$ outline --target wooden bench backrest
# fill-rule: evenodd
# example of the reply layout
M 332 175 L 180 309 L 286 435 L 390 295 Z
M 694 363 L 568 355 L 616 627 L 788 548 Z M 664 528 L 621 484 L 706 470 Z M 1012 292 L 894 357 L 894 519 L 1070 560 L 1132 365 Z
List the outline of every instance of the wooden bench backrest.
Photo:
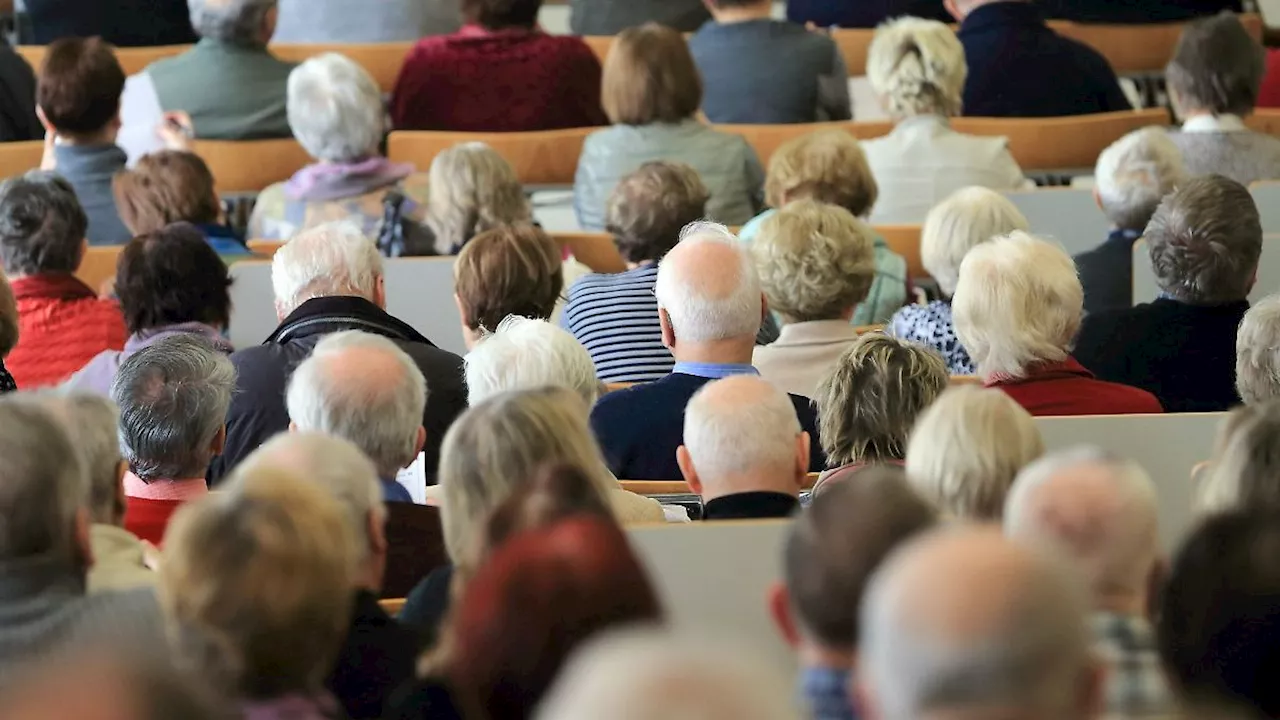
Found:
M 455 144 L 478 141 L 488 144 L 512 166 L 521 182 L 526 185 L 572 185 L 585 137 L 599 128 L 576 128 L 562 130 L 504 133 L 473 133 L 418 131 L 401 131 L 391 133 L 388 144 L 388 157 L 395 162 L 410 162 L 423 172 L 427 171 L 436 155 Z
M 370 74 L 383 92 L 388 93 L 393 91 L 401 70 L 409 53 L 414 46 L 414 42 L 337 44 L 331 43 L 309 44 L 272 44 L 270 50 L 280 58 L 289 62 L 301 63 L 313 57 L 332 52 L 343 55 L 362 67 Z
M 1098 157 L 1105 148 L 1129 132 L 1143 127 L 1169 125 L 1169 113 L 1163 108 L 1135 111 L 1127 111 L 1080 116 L 1047 118 L 989 118 L 959 117 L 952 120 L 952 127 L 960 132 L 979 135 L 1008 137 L 1011 153 L 1024 171 L 1094 168 Z
M 6 178 L 16 176 L 39 168 L 42 161 L 44 142 L 37 140 L 35 141 L 13 142 L 0 143 L 0 178 Z
M 256 193 L 275 183 L 285 181 L 300 169 L 314 161 L 298 142 L 292 139 L 273 139 L 274 140 L 226 141 L 200 140 L 195 142 L 194 151 L 205 160 L 214 176 L 218 193 Z
M 829 129 L 843 130 L 860 140 L 883 136 L 892 131 L 892 123 L 887 121 L 867 122 L 850 122 L 847 121 L 805 124 L 759 125 L 724 124 L 716 125 L 717 130 L 741 135 L 752 146 L 761 162 L 766 168 L 772 156 L 781 145 L 795 138 L 815 132 Z
M 1104 56 L 1117 74 L 1126 75 L 1163 72 L 1172 55 L 1186 23 L 1165 23 L 1136 25 L 1124 24 L 1095 24 L 1056 20 L 1049 22 L 1049 26 L 1060 34 L 1090 46 Z M 1249 13 L 1239 16 L 1244 27 L 1255 40 L 1262 42 L 1263 22 L 1259 14 Z
M 77 277 L 96 292 L 101 292 L 113 284 L 116 274 L 117 261 L 124 246 L 91 246 L 87 250 L 79 268 L 76 273 Z
M 921 225 L 878 225 L 873 228 L 883 237 L 891 250 L 900 255 L 907 261 L 908 278 L 925 278 L 929 276 L 922 263 L 921 248 Z

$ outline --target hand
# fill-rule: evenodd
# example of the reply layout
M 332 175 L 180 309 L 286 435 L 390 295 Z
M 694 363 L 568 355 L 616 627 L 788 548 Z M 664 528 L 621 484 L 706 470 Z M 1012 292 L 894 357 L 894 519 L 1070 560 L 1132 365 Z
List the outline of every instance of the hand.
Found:
M 183 111 L 171 111 L 165 113 L 156 129 L 156 133 L 167 149 L 177 151 L 191 151 L 191 141 L 195 138 L 194 124 L 189 114 Z
M 143 561 L 145 566 L 152 571 L 158 571 L 161 563 L 161 552 L 155 545 L 148 541 L 142 539 Z
M 57 163 L 55 151 L 56 139 L 56 131 L 47 127 L 45 133 L 40 170 L 52 172 L 56 170 Z

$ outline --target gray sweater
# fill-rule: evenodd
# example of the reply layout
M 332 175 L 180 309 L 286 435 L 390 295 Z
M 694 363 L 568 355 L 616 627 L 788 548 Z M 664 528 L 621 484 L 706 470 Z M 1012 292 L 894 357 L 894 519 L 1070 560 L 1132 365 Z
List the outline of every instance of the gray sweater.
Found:
M 125 169 L 127 159 L 124 150 L 113 144 L 107 145 L 85 146 L 55 145 L 56 171 L 71 183 L 88 218 L 88 240 L 91 246 L 127 244 L 132 236 L 119 217 L 112 189 L 112 181 L 115 174 Z
M 282 43 L 368 43 L 414 41 L 424 36 L 447 34 L 456 31 L 461 25 L 459 0 L 280 0 L 278 25 L 272 41 Z
M 1186 167 L 1191 175 L 1220 174 L 1245 185 L 1261 180 L 1280 179 L 1280 139 L 1256 132 L 1243 130 L 1231 132 L 1176 132 L 1171 134 L 1172 139 L 1182 152 Z

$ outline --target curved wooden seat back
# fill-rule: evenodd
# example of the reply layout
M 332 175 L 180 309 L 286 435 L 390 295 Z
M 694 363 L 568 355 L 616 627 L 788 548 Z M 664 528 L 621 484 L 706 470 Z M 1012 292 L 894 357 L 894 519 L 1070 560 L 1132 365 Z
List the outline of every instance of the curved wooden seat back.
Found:
M 928 277 L 928 273 L 923 266 L 921 256 L 921 225 L 878 225 L 873 228 L 884 238 L 891 250 L 900 255 L 907 261 L 908 278 L 921 278 Z
M 610 274 L 626 271 L 626 264 L 613 242 L 612 237 L 606 233 L 564 232 L 550 235 L 578 261 L 595 272 Z
M 194 144 L 194 151 L 204 159 L 215 178 L 217 191 L 221 193 L 256 193 L 275 183 L 285 181 L 302 168 L 312 163 L 312 159 L 297 141 L 290 139 L 231 141 L 197 140 Z
M 562 130 L 503 133 L 474 133 L 419 131 L 400 131 L 391 133 L 388 143 L 388 155 L 392 162 L 411 162 L 421 171 L 427 171 L 436 155 L 455 144 L 470 142 L 485 142 L 510 163 L 521 183 L 528 185 L 570 185 L 574 182 L 578 161 L 586 136 L 599 128 L 575 128 Z
M 414 46 L 414 42 L 393 42 L 389 43 L 369 43 L 347 44 L 324 43 L 314 44 L 271 44 L 270 49 L 277 57 L 290 62 L 300 63 L 317 56 L 330 52 L 341 54 L 362 67 L 371 75 L 383 92 L 388 93 L 393 91 L 401 70 L 409 53 Z
M 1033 171 L 1092 168 L 1101 152 L 1112 143 L 1132 131 L 1149 126 L 1167 126 L 1171 120 L 1166 109 L 1157 108 L 1137 111 L 1126 111 L 1079 116 L 1044 118 L 990 118 L 960 117 L 952 119 L 952 125 L 957 131 L 979 135 L 1008 137 L 1011 153 L 1024 171 Z
M 722 124 L 714 126 L 716 130 L 741 135 L 755 151 L 761 163 L 767 166 L 772 156 L 781 145 L 797 137 L 824 130 L 844 130 L 860 140 L 883 136 L 892 130 L 892 123 L 887 121 L 877 122 L 854 122 L 845 121 L 802 124 L 762 125 Z
M 181 54 L 191 49 L 192 45 L 170 45 L 166 46 L 116 48 L 115 54 L 126 76 L 140 73 L 154 62 Z M 15 49 L 32 67 L 38 74 L 47 52 L 47 46 L 39 45 L 19 45 Z
M 42 159 L 44 143 L 38 140 L 33 141 L 13 142 L 0 143 L 0 178 L 6 178 L 21 175 L 29 171 L 38 169 Z
M 80 266 L 75 273 L 76 277 L 86 284 L 96 292 L 100 293 L 114 285 L 117 263 L 124 246 L 91 246 L 87 250 Z
M 1060 34 L 1088 45 L 1105 57 L 1116 73 L 1122 75 L 1162 73 L 1172 56 L 1186 23 L 1130 24 L 1097 24 L 1055 20 L 1048 23 L 1050 27 Z M 1240 21 L 1255 40 L 1261 42 L 1264 28 L 1262 17 L 1254 12 L 1239 15 Z

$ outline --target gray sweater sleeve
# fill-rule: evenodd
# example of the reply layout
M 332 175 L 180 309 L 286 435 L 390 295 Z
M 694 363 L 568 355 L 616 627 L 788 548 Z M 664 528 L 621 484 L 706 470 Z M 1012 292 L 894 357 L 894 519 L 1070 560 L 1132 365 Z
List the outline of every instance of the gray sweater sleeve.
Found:
M 849 91 L 849 81 L 846 63 L 838 46 L 832 41 L 832 61 L 830 71 L 819 78 L 818 116 L 819 120 L 831 121 L 852 120 L 852 103 Z

